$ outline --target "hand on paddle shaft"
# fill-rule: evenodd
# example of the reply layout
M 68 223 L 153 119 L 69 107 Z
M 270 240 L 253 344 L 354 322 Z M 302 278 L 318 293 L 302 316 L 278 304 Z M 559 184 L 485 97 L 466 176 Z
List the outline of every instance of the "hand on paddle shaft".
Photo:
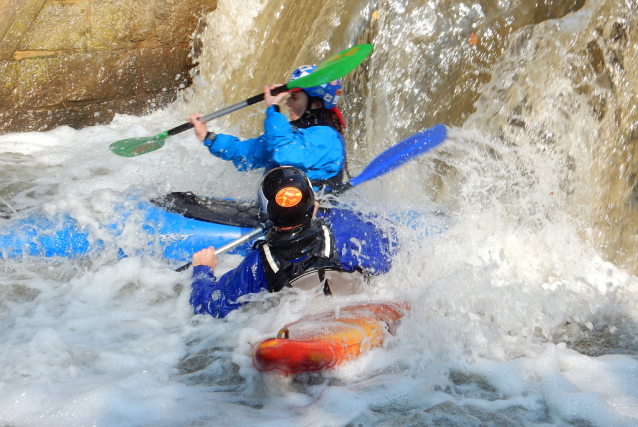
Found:
M 268 108 L 273 105 L 278 105 L 282 103 L 287 95 L 288 90 L 283 88 L 286 85 L 277 84 L 279 85 L 264 86 L 264 92 L 263 94 L 265 107 Z M 201 120 L 203 114 L 191 114 L 189 118 L 189 123 L 194 127 L 197 138 L 203 142 L 210 133 L 204 121 Z
M 318 66 L 312 73 L 271 90 L 271 95 L 276 97 L 278 95 L 296 88 L 306 88 L 323 85 L 344 76 L 354 69 L 372 52 L 373 46 L 369 44 L 363 44 L 347 49 L 332 57 Z M 131 138 L 114 142 L 110 146 L 111 151 L 118 155 L 126 157 L 133 157 L 157 150 L 163 146 L 166 138 L 185 131 L 194 127 L 192 123 L 186 123 L 154 136 Z M 246 100 L 201 117 L 200 122 L 206 122 L 238 110 L 261 101 L 265 100 L 265 92 Z
M 438 124 L 430 128 L 407 138 L 395 145 L 385 150 L 368 164 L 368 166 L 357 176 L 350 180 L 349 184 L 342 192 L 359 185 L 362 183 L 381 176 L 397 168 L 406 162 L 434 148 L 442 143 L 447 138 L 447 132 L 446 127 L 442 124 Z M 213 256 L 220 255 L 233 249 L 263 234 L 270 227 L 267 225 L 263 227 L 259 227 L 235 240 L 213 251 Z M 187 269 L 192 263 L 188 263 L 178 268 L 176 271 L 182 271 Z
M 206 263 L 212 262 L 213 257 L 216 266 L 216 256 L 228 252 L 241 245 L 262 235 L 267 229 L 271 227 L 271 223 L 269 222 L 263 226 L 258 227 L 234 240 L 224 245 L 217 249 L 209 248 L 213 250 L 201 256 L 203 257 L 197 262 L 201 261 L 201 265 L 209 265 Z M 180 272 L 190 267 L 192 263 L 190 262 L 176 269 L 175 271 Z
M 192 266 L 205 265 L 209 267 L 214 270 L 218 263 L 215 250 L 212 246 L 201 250 L 192 255 Z

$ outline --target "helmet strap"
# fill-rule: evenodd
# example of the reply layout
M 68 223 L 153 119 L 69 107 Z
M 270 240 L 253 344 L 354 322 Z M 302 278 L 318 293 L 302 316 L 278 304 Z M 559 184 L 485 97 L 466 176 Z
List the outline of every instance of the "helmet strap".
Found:
M 317 97 L 312 97 L 308 96 L 308 99 L 305 111 L 306 114 L 310 114 L 315 110 L 321 109 L 323 105 L 323 101 L 321 98 Z M 317 108 L 312 109 L 312 105 L 314 101 L 315 101 L 319 102 L 320 106 Z

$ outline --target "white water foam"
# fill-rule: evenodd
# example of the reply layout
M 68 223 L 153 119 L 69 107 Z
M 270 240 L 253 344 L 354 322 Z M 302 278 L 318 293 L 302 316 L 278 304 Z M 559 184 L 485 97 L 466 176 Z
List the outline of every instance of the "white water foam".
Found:
M 380 216 L 382 225 L 397 212 L 414 210 L 422 214 L 410 226 L 394 225 L 401 245 L 390 274 L 372 279 L 365 300 L 409 300 L 413 310 L 386 345 L 329 372 L 287 377 L 257 372 L 252 366 L 251 347 L 309 312 L 350 303 L 356 297 L 321 301 L 306 293 L 260 294 L 225 320 L 191 315 L 189 277 L 159 258 L 148 255 L 118 259 L 115 246 L 84 260 L 52 259 L 0 260 L 0 423 L 18 426 L 99 426 L 252 425 L 275 426 L 418 425 L 633 426 L 638 424 L 638 348 L 636 344 L 638 280 L 625 270 L 605 261 L 589 241 L 590 231 L 571 215 L 558 191 L 563 176 L 551 159 L 528 147 L 503 146 L 500 137 L 469 128 L 451 130 L 447 143 L 399 170 L 350 192 L 345 201 Z M 96 234 L 117 203 L 126 203 L 132 194 L 146 199 L 172 191 L 190 191 L 224 197 L 253 198 L 261 172 L 239 173 L 232 166 L 209 155 L 190 131 L 170 138 L 162 149 L 136 158 L 117 158 L 107 148 L 114 140 L 155 134 L 186 120 L 174 106 L 145 117 L 118 116 L 110 125 L 0 136 L 0 195 L 11 207 L 0 205 L 1 212 L 23 215 L 38 207 L 51 215 L 66 211 Z M 220 261 L 219 274 L 237 265 L 240 257 L 227 254 Z M 133 246 L 140 237 L 134 230 L 125 236 Z M 424 238 L 422 230 L 436 231 Z
M 275 333 L 282 326 L 318 309 L 313 297 L 300 293 L 253 296 L 253 302 L 223 320 L 191 315 L 188 274 L 176 273 L 160 259 L 149 257 L 116 258 L 112 253 L 87 261 L 1 260 L 2 306 L 0 420 L 11 425 L 197 425 L 201 424 L 320 425 L 373 424 L 413 418 L 430 422 L 447 416 L 453 422 L 507 418 L 530 426 L 585 420 L 593 425 L 631 425 L 636 422 L 638 362 L 628 355 L 588 356 L 568 348 L 587 329 L 604 329 L 612 337 L 633 331 L 638 290 L 636 278 L 600 259 L 579 237 L 571 218 L 559 211 L 544 186 L 525 186 L 527 169 L 510 167 L 521 154 L 538 168 L 543 168 L 542 158 L 499 146 L 474 131 L 453 131 L 446 144 L 423 160 L 366 185 L 346 198 L 358 207 L 386 215 L 401 206 L 421 211 L 420 228 L 441 220 L 443 213 L 433 214 L 436 204 L 413 196 L 413 189 L 430 181 L 433 169 L 421 166 L 442 157 L 459 170 L 453 205 L 444 206 L 445 231 L 422 238 L 411 227 L 395 226 L 402 245 L 391 273 L 374 279 L 365 299 L 411 301 L 412 312 L 386 346 L 323 375 L 288 377 L 259 373 L 252 367 L 251 346 Z M 1 135 L 0 150 L 20 156 L 21 171 L 31 175 L 30 189 L 9 199 L 19 210 L 32 206 L 29 194 L 50 194 L 44 205 L 51 212 L 67 210 L 86 223 L 96 222 L 114 201 L 122 202 L 131 191 L 150 197 L 164 191 L 213 188 L 230 195 L 239 181 L 259 178 L 239 175 L 230 166 L 208 155 L 191 133 L 172 139 L 159 151 L 129 160 L 108 154 L 108 142 L 146 132 L 174 117 L 168 111 L 144 118 L 120 117 L 114 124 L 75 131 L 65 128 L 42 133 Z M 220 273 L 237 264 L 239 256 L 224 256 Z M 332 304 L 346 304 L 349 299 L 337 299 Z

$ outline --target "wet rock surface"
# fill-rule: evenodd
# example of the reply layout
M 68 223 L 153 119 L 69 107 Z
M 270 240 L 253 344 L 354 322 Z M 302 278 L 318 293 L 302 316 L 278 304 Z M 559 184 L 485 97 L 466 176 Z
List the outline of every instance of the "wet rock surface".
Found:
M 110 122 L 116 113 L 142 115 L 175 100 L 179 91 L 191 84 L 190 70 L 193 66 L 191 47 L 193 36 L 203 25 L 202 16 L 217 7 L 217 0 L 109 0 L 68 2 L 35 0 L 15 0 L 5 4 L 0 22 L 0 133 L 23 131 L 41 131 L 65 124 L 75 128 Z

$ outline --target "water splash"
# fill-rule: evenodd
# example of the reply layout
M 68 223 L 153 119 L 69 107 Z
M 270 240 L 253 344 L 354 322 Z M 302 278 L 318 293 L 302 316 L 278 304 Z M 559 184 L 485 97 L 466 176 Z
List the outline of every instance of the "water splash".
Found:
M 2 370 L 0 421 L 16 425 L 256 425 L 484 425 L 635 425 L 638 415 L 636 347 L 638 279 L 604 255 L 596 244 L 596 215 L 608 214 L 606 195 L 629 193 L 633 163 L 628 160 L 633 124 L 635 2 L 573 2 L 413 2 L 389 1 L 348 2 L 223 1 L 210 18 L 207 37 L 227 43 L 204 43 L 197 84 L 185 103 L 143 118 L 120 116 L 108 126 L 0 136 L 0 195 L 20 214 L 38 205 L 50 213 L 69 211 L 87 224 L 98 221 L 132 192 L 147 198 L 171 191 L 192 191 L 228 197 L 252 197 L 260 172 L 242 174 L 205 152 L 191 133 L 174 137 L 159 151 L 128 160 L 109 154 L 108 143 L 126 137 L 154 134 L 183 120 L 178 111 L 207 110 L 254 94 L 262 84 L 284 79 L 296 64 L 316 61 L 355 42 L 374 41 L 376 54 L 346 81 L 346 116 L 349 122 L 348 147 L 354 172 L 387 146 L 439 120 L 454 126 L 445 145 L 391 174 L 357 188 L 344 201 L 378 216 L 384 227 L 396 211 L 417 210 L 423 218 L 407 226 L 393 225 L 402 246 L 390 274 L 373 279 L 364 298 L 379 300 L 411 300 L 413 309 L 389 344 L 331 372 L 287 378 L 260 374 L 251 365 L 251 345 L 315 309 L 318 303 L 304 293 L 261 294 L 223 321 L 193 314 L 188 304 L 189 280 L 153 256 L 118 259 L 114 251 L 82 261 L 26 259 L 0 262 L 0 358 Z M 258 133 L 263 111 L 256 106 L 251 121 L 239 126 L 243 113 L 215 125 L 248 137 Z M 238 264 L 237 256 L 221 259 L 219 274 Z M 434 224 L 445 231 L 423 237 L 423 230 Z M 610 192 L 608 182 L 627 183 Z M 476 47 L 467 37 L 477 34 Z M 291 39 L 282 51 L 280 41 Z

